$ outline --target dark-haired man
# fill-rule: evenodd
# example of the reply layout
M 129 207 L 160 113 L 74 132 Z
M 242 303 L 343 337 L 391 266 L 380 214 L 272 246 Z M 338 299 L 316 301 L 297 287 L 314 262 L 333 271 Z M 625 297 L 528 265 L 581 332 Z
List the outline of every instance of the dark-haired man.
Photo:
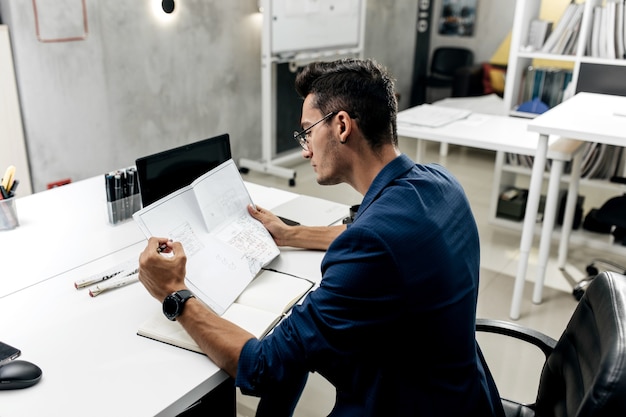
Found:
M 338 394 L 331 416 L 503 416 L 500 399 L 488 369 L 481 364 L 481 353 L 474 336 L 479 270 L 479 240 L 476 224 L 464 191 L 456 179 L 440 165 L 417 165 L 399 151 L 396 127 L 397 104 L 394 83 L 384 67 L 371 60 L 349 59 L 309 64 L 296 77 L 296 89 L 304 100 L 301 121 L 303 130 L 294 135 L 322 185 L 347 183 L 364 196 L 352 224 L 329 227 L 287 226 L 268 210 L 250 207 L 250 214 L 264 224 L 278 245 L 327 250 L 322 265 L 322 283 L 262 341 L 213 313 L 197 300 L 189 299 L 178 319 L 206 354 L 233 377 L 243 392 L 261 397 L 258 414 L 290 416 L 309 372 L 318 372 L 335 386 Z M 140 279 L 153 296 L 161 302 L 170 293 L 185 289 L 185 255 L 180 243 L 167 243 L 174 256 L 167 259 L 157 254 L 157 248 L 168 239 L 151 238 L 140 259 Z

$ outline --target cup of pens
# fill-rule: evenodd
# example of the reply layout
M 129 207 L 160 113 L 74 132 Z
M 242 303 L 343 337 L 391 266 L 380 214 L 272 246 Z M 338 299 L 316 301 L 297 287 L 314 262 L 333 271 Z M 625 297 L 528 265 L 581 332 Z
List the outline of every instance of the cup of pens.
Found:
M 131 218 L 133 214 L 141 208 L 141 202 L 135 166 L 123 169 L 119 169 L 105 174 L 105 186 L 107 201 L 107 207 L 109 223 L 116 224 Z
M 19 224 L 17 213 L 16 204 L 15 191 L 19 182 L 19 181 L 15 179 L 15 166 L 9 166 L 6 171 L 0 182 L 0 230 L 10 230 L 16 228 Z
M 5 199 L 0 200 L 0 230 L 10 230 L 16 228 L 19 224 L 16 207 L 16 197 Z

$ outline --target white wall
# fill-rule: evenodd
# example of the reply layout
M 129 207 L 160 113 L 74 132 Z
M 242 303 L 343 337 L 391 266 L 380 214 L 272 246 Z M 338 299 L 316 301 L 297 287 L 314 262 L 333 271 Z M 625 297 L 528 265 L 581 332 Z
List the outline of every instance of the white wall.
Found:
M 257 10 L 257 0 L 176 0 L 177 20 L 168 25 L 159 24 L 152 12 L 152 4 L 161 0 L 106 1 L 86 0 L 88 34 L 85 40 L 45 43 L 37 40 L 33 2 L 21 0 L 0 0 L 0 11 L 4 22 L 10 28 L 25 134 L 35 192 L 44 189 L 47 183 L 68 177 L 75 181 L 133 164 L 137 157 L 225 132 L 230 134 L 234 158 L 261 158 L 261 96 L 260 75 L 261 15 Z M 367 0 L 365 56 L 377 59 L 388 67 L 398 81 L 398 90 L 404 98 L 410 95 L 417 16 L 417 0 Z M 77 0 L 36 0 L 41 9 L 40 23 L 46 19 L 54 25 L 82 3 Z M 489 9 L 489 3 L 500 5 L 499 0 L 479 0 L 479 9 Z M 486 53 L 477 53 L 477 57 L 490 55 L 495 48 L 488 43 Z M 472 44 L 480 51 L 483 47 L 477 35 Z M 44 6 L 55 5 L 53 19 Z M 438 16 L 439 9 L 435 0 L 434 17 Z M 490 34 L 495 40 L 497 31 L 491 28 Z M 488 28 L 479 16 L 478 25 Z
M 3 176 L 6 168 L 12 165 L 16 167 L 16 177 L 19 181 L 19 188 L 15 190 L 18 197 L 32 193 L 30 174 L 24 137 L 15 77 L 8 30 L 6 26 L 0 24 L 0 171 L 0 176 Z

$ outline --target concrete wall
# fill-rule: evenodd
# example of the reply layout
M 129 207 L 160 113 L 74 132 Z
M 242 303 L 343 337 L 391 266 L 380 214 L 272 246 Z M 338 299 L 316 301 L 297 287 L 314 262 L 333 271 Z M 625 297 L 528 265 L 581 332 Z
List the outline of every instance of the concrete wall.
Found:
M 88 31 L 86 39 L 63 42 L 42 42 L 37 38 L 35 12 L 31 0 L 0 0 L 0 12 L 11 33 L 17 79 L 34 191 L 44 190 L 47 183 L 68 177 L 75 181 L 133 164 L 137 157 L 225 132 L 230 134 L 234 159 L 243 157 L 256 159 L 261 157 L 261 103 L 260 68 L 261 19 L 256 0 L 177 0 L 175 19 L 168 23 L 159 22 L 152 10 L 161 0 L 106 1 L 85 0 Z M 386 65 L 398 80 L 398 91 L 404 98 L 410 95 L 418 2 L 414 0 L 367 0 L 365 56 L 374 58 Z M 80 15 L 82 0 L 36 0 L 40 30 L 78 29 L 76 15 Z M 490 56 L 511 27 L 504 27 L 502 37 L 490 26 L 498 23 L 497 19 L 481 18 L 483 12 L 490 9 L 489 4 L 501 4 L 496 0 L 479 0 L 478 28 L 489 32 L 489 42 L 479 41 L 481 31 L 472 39 L 444 39 L 448 42 L 469 43 L 477 52 L 477 57 Z M 433 17 L 439 16 L 438 0 L 434 2 Z M 430 44 L 437 44 L 436 34 Z M 64 27 L 58 21 L 69 22 Z

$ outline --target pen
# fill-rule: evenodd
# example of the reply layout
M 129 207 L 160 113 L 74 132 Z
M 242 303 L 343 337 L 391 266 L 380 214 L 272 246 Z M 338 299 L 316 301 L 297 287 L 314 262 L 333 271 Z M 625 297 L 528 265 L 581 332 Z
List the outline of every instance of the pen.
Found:
M 125 274 L 123 276 L 129 275 L 137 272 L 137 260 L 133 259 L 125 262 L 112 268 L 110 268 L 100 273 L 92 275 L 84 279 L 79 280 L 74 283 L 75 288 L 78 289 L 86 287 L 100 282 L 109 280 L 121 274 Z
M 12 185 L 8 191 L 8 193 L 9 197 L 13 197 L 15 195 L 15 191 L 17 188 L 19 184 L 19 180 L 18 179 L 14 179 Z
M 1 184 L 7 192 L 10 191 L 11 186 L 12 186 L 15 173 L 15 166 L 11 165 L 6 169 L 4 176 L 3 175 Z
M 133 168 L 129 168 L 126 173 L 127 173 L 127 197 L 129 206 L 129 210 L 128 217 L 129 217 L 135 212 L 134 203 L 134 199 L 133 197 L 135 193 L 135 176 L 136 172 Z
M 122 175 L 120 171 L 116 171 L 114 177 L 114 203 L 116 211 L 116 216 L 114 220 L 115 223 L 125 219 L 125 210 L 123 198 L 123 180 Z
M 89 290 L 89 294 L 91 297 L 95 297 L 100 294 L 109 290 L 122 287 L 136 282 L 138 281 L 138 272 L 135 270 L 134 272 L 122 277 L 99 284 L 96 287 Z
M 120 200 L 123 196 L 122 181 L 122 177 L 120 173 L 116 171 L 114 178 L 114 200 L 116 201 Z
M 105 174 L 105 185 L 107 201 L 107 206 L 109 221 L 111 223 L 117 223 L 117 208 L 114 202 L 115 198 L 115 179 L 112 173 Z
M 89 278 L 81 280 L 75 282 L 75 288 L 79 289 L 84 287 L 89 286 L 98 282 L 105 281 L 115 277 L 124 271 L 116 271 L 109 274 L 103 275 L 93 276 Z

